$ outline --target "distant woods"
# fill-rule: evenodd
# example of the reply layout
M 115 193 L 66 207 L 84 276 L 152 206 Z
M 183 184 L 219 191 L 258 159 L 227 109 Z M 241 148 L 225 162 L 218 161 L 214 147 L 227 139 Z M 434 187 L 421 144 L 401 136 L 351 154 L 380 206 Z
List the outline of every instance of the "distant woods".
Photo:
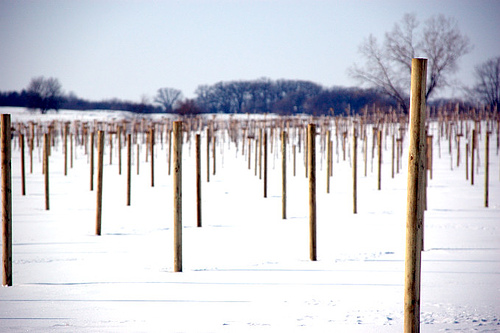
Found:
M 182 91 L 172 88 L 159 88 L 153 102 L 149 102 L 147 98 L 138 103 L 114 99 L 99 101 L 90 101 L 77 97 L 74 93 L 64 94 L 61 85 L 57 79 L 40 77 L 32 80 L 26 89 L 20 91 L 0 92 L 0 106 L 24 107 L 44 113 L 50 110 L 68 109 L 73 110 L 121 110 L 144 114 L 149 113 L 174 113 L 186 116 L 202 113 L 273 113 L 285 115 L 298 114 L 331 115 L 339 115 L 353 113 L 367 105 L 380 107 L 397 106 L 376 89 L 351 88 L 341 87 L 325 88 L 318 84 L 309 81 L 293 80 L 274 80 L 263 78 L 256 80 L 219 82 L 212 85 L 200 85 L 195 92 L 196 97 L 192 99 L 183 99 Z

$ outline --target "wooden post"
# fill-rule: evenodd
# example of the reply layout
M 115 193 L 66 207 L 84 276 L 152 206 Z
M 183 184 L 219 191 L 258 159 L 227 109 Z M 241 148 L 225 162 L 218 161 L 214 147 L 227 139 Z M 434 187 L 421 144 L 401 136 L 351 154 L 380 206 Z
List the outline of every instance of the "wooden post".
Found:
M 433 178 L 433 136 L 431 135 L 432 136 L 427 136 L 427 169 L 429 170 L 429 174 L 431 181 Z
M 195 138 L 196 148 L 196 190 L 197 196 L 196 194 L 197 202 L 197 227 L 202 227 L 202 203 L 201 180 L 201 138 L 200 134 L 196 134 L 196 140 Z
M 49 134 L 45 133 L 44 136 L 44 159 L 43 163 L 45 186 L 45 210 L 49 210 L 50 206 L 49 201 L 49 151 L 50 149 Z
M 262 154 L 263 136 L 262 129 L 259 129 L 259 179 L 262 179 Z
M 121 160 L 122 160 L 121 155 L 122 146 L 121 145 L 121 126 L 118 126 L 117 128 L 117 132 L 118 150 L 118 172 L 120 176 L 121 174 L 122 165 Z
M 131 139 L 131 134 L 127 134 L 127 206 L 131 206 L 131 158 L 132 160 L 131 153 L 131 144 L 132 146 Z
M 331 132 L 329 129 L 327 132 L 327 168 L 326 177 L 327 175 L 326 184 L 326 193 L 330 193 L 330 186 L 331 168 L 331 148 L 332 148 L 330 143 L 331 139 Z
M 470 179 L 469 178 L 469 160 L 468 162 L 469 156 L 469 144 L 470 143 L 466 142 L 465 149 L 465 166 L 466 180 Z
M 485 180 L 484 197 L 484 201 L 485 207 L 489 207 L 489 136 L 490 132 L 486 131 L 485 150 Z
M 140 146 L 137 139 L 136 150 L 136 169 L 137 175 L 139 175 L 140 165 Z
M 208 127 L 207 126 L 206 133 L 206 143 L 207 161 L 206 159 L 207 165 L 207 182 L 209 182 L 210 178 L 210 131 Z
M 475 144 L 476 138 L 476 129 L 472 130 L 471 152 L 471 166 L 470 170 L 471 178 L 471 185 L 474 185 L 474 170 L 475 154 L 476 142 Z
M 353 213 L 357 215 L 357 134 L 356 129 L 354 129 L 353 138 Z
M 66 124 L 64 124 L 64 174 L 66 177 L 67 173 L 67 158 L 68 152 L 67 137 L 68 125 Z
M 392 138 L 392 142 L 391 159 L 391 178 L 394 178 L 395 162 L 395 137 L 393 133 Z
M 248 138 L 248 170 L 251 170 L 251 138 Z
M 407 205 L 406 228 L 406 239 L 404 303 L 404 333 L 414 333 L 420 331 L 420 294 L 421 272 L 421 250 L 422 242 L 420 238 L 423 221 L 423 191 L 425 172 L 425 124 L 426 108 L 425 103 L 426 81 L 427 59 L 412 59 L 411 83 L 410 126 L 410 141 L 408 167 Z
M 315 149 L 315 141 L 316 129 L 315 124 L 309 124 L 308 127 L 308 167 L 309 189 L 309 219 L 310 253 L 310 261 L 317 261 L 316 240 L 316 172 Z
M 96 199 L 97 197 L 96 204 L 96 235 L 101 235 L 101 228 L 102 206 L 102 201 L 103 179 L 103 166 L 104 144 L 104 133 L 101 129 L 98 132 L 98 150 L 97 173 L 97 194 Z
M 93 130 L 90 134 L 90 191 L 93 191 L 94 177 L 94 132 Z
M 1 132 L 0 136 L 1 146 L 1 184 L 2 206 L 2 248 L 3 286 L 12 286 L 12 202 L 11 167 L 11 119 L 10 114 L 1 114 Z
M 21 132 L 19 135 L 19 140 L 21 155 L 21 180 L 22 194 L 23 196 L 26 195 L 25 176 L 25 153 L 24 136 Z
M 367 137 L 366 133 L 365 131 L 363 143 L 364 157 L 364 176 L 367 177 L 367 148 L 368 150 Z
M 109 164 L 112 165 L 112 158 L 113 146 L 113 142 L 112 138 L 113 136 L 112 132 L 109 132 Z
M 264 158 L 263 167 L 263 176 L 264 194 L 264 198 L 267 198 L 267 158 L 268 160 L 267 151 L 267 132 L 268 131 L 264 130 L 263 139 L 263 160 Z
M 381 176 L 382 156 L 382 130 L 378 130 L 377 136 L 378 140 L 377 138 L 378 160 L 378 187 L 377 185 L 378 190 L 381 190 Z
M 286 201 L 287 197 L 286 190 L 286 145 L 287 135 L 286 131 L 282 131 L 281 139 L 282 141 L 282 172 L 282 219 L 286 219 Z
M 293 175 L 295 178 L 296 174 L 296 146 L 294 143 L 293 148 Z
M 174 171 L 173 180 L 174 202 L 174 225 L 173 229 L 174 233 L 174 272 L 182 272 L 182 121 L 175 121 L 173 124 L 173 161 Z
M 154 128 L 152 128 L 150 129 L 149 138 L 149 143 L 151 158 L 150 167 L 151 165 L 151 187 L 154 187 L 154 142 L 154 137 L 155 133 Z
M 74 134 L 70 133 L 70 168 L 73 168 L 73 135 Z
M 172 151 L 172 131 L 173 130 L 169 129 L 168 134 L 168 140 L 169 144 L 168 153 L 168 174 L 170 177 L 171 173 L 171 169 Z M 208 143 L 207 144 L 208 146 Z
M 213 170 L 212 171 L 214 176 L 216 173 L 216 138 L 215 133 L 212 133 L 212 148 L 213 166 Z

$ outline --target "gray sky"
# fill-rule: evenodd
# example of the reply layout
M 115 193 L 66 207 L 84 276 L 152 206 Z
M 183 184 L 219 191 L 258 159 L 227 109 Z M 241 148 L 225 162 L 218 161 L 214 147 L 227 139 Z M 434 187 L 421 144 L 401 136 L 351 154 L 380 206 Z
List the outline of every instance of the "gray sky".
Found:
M 80 97 L 93 100 L 116 98 L 137 101 L 144 95 L 152 97 L 160 87 L 172 87 L 182 90 L 185 96 L 193 97 L 197 85 L 229 80 L 250 80 L 262 77 L 309 80 L 327 86 L 353 86 L 357 83 L 348 77 L 347 70 L 354 62 L 362 63 L 357 48 L 370 33 L 382 41 L 384 36 L 405 13 L 414 12 L 421 22 L 438 13 L 457 18 L 460 28 L 471 40 L 475 50 L 460 60 L 460 70 L 455 78 L 465 85 L 473 85 L 473 67 L 494 56 L 500 56 L 500 0 L 434 0 L 424 1 L 388 0 L 368 1 L 354 0 L 306 1 L 254 0 L 114 1 L 100 0 L 18 1 L 0 0 L 0 91 L 21 90 L 27 86 L 31 78 L 40 75 L 58 78 L 66 92 L 73 91 Z M 447 90 L 446 96 L 459 95 L 458 91 Z

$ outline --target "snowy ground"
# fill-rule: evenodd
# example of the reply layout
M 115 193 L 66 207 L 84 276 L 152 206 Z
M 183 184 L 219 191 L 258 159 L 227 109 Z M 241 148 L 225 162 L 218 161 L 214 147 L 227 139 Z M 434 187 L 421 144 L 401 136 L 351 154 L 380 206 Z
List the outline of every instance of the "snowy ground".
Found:
M 297 175 L 292 177 L 291 154 L 288 159 L 288 219 L 281 220 L 281 168 L 278 152 L 270 152 L 268 198 L 263 198 L 263 185 L 233 144 L 218 142 L 217 173 L 207 183 L 203 164 L 203 228 L 196 228 L 194 146 L 185 145 L 183 155 L 183 221 L 184 273 L 173 273 L 173 217 L 172 178 L 167 173 L 166 146 L 156 145 L 155 187 L 150 187 L 150 166 L 141 150 L 140 176 L 132 172 L 132 206 L 126 207 L 126 168 L 118 175 L 117 154 L 111 166 L 105 153 L 102 236 L 94 236 L 96 193 L 89 190 L 89 164 L 82 147 L 75 148 L 76 159 L 67 176 L 63 176 L 63 152 L 60 145 L 52 154 L 50 164 L 50 210 L 46 212 L 40 149 L 35 150 L 33 175 L 27 167 L 27 196 L 21 196 L 19 149 L 13 149 L 13 287 L 0 287 L 0 331 L 25 332 L 294 332 L 402 332 L 403 302 L 407 152 L 406 138 L 402 171 L 391 180 L 390 144 L 384 152 L 382 191 L 377 191 L 376 166 L 372 172 L 370 159 L 366 178 L 362 165 L 358 167 L 358 215 L 352 214 L 352 177 L 349 159 L 345 161 L 335 155 L 331 194 L 326 194 L 326 166 L 318 157 L 318 262 L 309 262 L 308 225 L 308 189 L 301 154 L 297 158 Z M 455 145 L 452 162 L 445 142 L 441 141 L 441 159 L 438 155 L 438 141 L 434 139 L 434 174 L 428 188 L 428 209 L 425 215 L 425 251 L 422 255 L 422 297 L 421 314 L 422 332 L 495 332 L 500 330 L 500 175 L 495 133 L 490 142 L 490 208 L 484 208 L 484 134 L 481 138 L 481 163 L 474 187 L 465 178 L 464 160 L 457 168 Z M 1 112 L 13 112 L 13 121 L 35 117 L 17 109 L 3 108 Z M 78 119 L 94 117 L 113 118 L 107 113 L 88 113 Z M 57 117 L 75 117 L 75 113 L 63 112 Z M 360 147 L 358 161 L 363 161 Z

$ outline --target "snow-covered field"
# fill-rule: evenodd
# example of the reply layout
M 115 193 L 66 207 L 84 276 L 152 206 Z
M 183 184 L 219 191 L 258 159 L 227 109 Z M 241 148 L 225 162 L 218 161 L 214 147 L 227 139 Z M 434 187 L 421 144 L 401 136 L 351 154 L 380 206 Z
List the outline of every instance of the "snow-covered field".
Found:
M 376 161 L 371 168 L 371 139 L 369 143 L 368 175 L 364 177 L 363 156 L 359 145 L 358 214 L 352 214 L 352 174 L 349 157 L 344 161 L 335 154 L 330 194 L 326 194 L 326 163 L 317 157 L 318 262 L 309 261 L 308 224 L 308 184 L 305 176 L 302 153 L 297 155 L 297 175 L 293 177 L 291 149 L 288 158 L 288 219 L 281 220 L 281 161 L 276 147 L 269 154 L 268 198 L 263 198 L 263 185 L 239 149 L 218 139 L 216 174 L 206 181 L 206 163 L 202 162 L 203 210 L 203 228 L 196 228 L 195 175 L 194 144 L 185 143 L 183 153 L 183 273 L 173 273 L 173 201 L 172 178 L 167 172 L 167 145 L 155 145 L 155 187 L 150 186 L 150 166 L 145 161 L 145 145 L 141 151 L 140 176 L 133 165 L 131 207 L 126 207 L 126 149 L 122 151 L 122 174 L 118 175 L 117 150 L 113 150 L 113 164 L 109 164 L 109 149 L 105 152 L 102 236 L 95 236 L 96 191 L 89 191 L 89 163 L 82 146 L 75 147 L 76 158 L 66 177 L 63 173 L 63 150 L 60 143 L 50 157 L 50 210 L 46 212 L 40 147 L 35 149 L 33 175 L 27 161 L 26 197 L 21 195 L 20 154 L 17 145 L 12 154 L 13 218 L 13 286 L 0 288 L 0 331 L 7 332 L 401 332 L 403 327 L 403 295 L 406 209 L 407 137 L 405 141 L 402 171 L 391 178 L 390 143 L 383 152 L 382 189 L 377 191 Z M 476 171 L 474 187 L 465 178 L 464 159 L 465 143 L 462 139 L 461 165 L 457 168 L 455 142 L 451 158 L 444 137 L 439 145 L 434 131 L 434 172 L 428 188 L 428 209 L 425 214 L 425 250 L 422 255 L 421 332 L 500 332 L 500 174 L 495 131 L 490 139 L 490 208 L 484 208 L 484 131 L 480 138 L 480 166 Z M 116 113 L 102 112 L 79 113 L 62 111 L 51 118 L 88 120 L 93 118 L 112 119 Z M 16 108 L 1 108 L 2 113 L 11 112 L 13 122 L 44 118 Z M 206 159 L 205 136 L 202 132 L 202 160 Z

